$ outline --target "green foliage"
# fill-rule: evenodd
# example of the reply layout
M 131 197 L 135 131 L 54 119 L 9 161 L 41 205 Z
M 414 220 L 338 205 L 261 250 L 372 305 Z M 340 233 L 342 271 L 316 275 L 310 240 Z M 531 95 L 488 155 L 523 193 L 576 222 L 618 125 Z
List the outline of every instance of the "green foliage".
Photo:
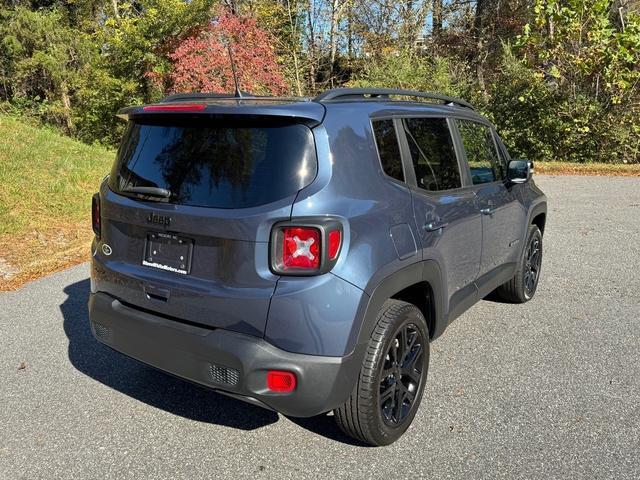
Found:
M 629 14 L 624 31 L 610 22 L 610 2 L 605 0 L 588 1 L 584 0 L 536 0 L 534 7 L 535 18 L 533 23 L 525 26 L 523 34 L 518 38 L 514 49 L 506 47 L 500 67 L 495 78 L 488 108 L 505 135 L 507 143 L 519 154 L 534 159 L 559 159 L 570 161 L 638 162 L 640 153 L 640 67 L 640 17 Z
M 171 56 L 190 38 L 197 38 L 219 19 L 220 8 L 233 6 L 237 14 L 254 18 L 258 28 L 269 32 L 268 48 L 275 53 L 278 68 L 264 66 L 251 47 L 242 70 L 264 73 L 283 72 L 286 84 L 277 90 L 312 94 L 331 85 L 395 87 L 439 92 L 468 99 L 495 122 L 513 155 L 539 160 L 635 163 L 640 162 L 640 16 L 625 10 L 621 14 L 613 0 L 515 0 L 446 3 L 450 12 L 435 35 L 421 35 L 432 2 L 414 2 L 397 12 L 395 1 L 382 0 L 373 11 L 365 1 L 242 0 L 231 2 L 216 0 L 0 0 L 0 100 L 3 111 L 14 111 L 55 127 L 88 143 L 116 144 L 124 125 L 114 115 L 125 105 L 154 101 L 172 89 L 177 67 Z M 196 62 L 206 86 L 221 80 L 220 70 Z M 227 68 L 222 56 L 216 62 Z
M 546 82 L 543 75 L 530 68 L 523 62 L 515 57 L 510 47 L 505 48 L 499 72 L 490 87 L 491 95 L 484 107 L 496 123 L 503 138 L 510 151 L 512 156 L 528 158 L 534 160 L 566 158 L 566 151 L 573 145 L 582 145 L 589 140 L 589 128 L 566 115 L 564 108 L 571 108 L 572 114 L 581 111 L 588 115 L 588 106 L 585 111 L 584 97 L 577 97 L 570 106 L 563 102 L 563 96 L 558 90 Z M 573 157 L 570 160 L 586 160 Z
M 618 105 L 600 100 L 578 89 L 568 91 L 520 59 L 516 58 L 511 48 L 506 47 L 499 70 L 491 87 L 491 96 L 484 106 L 489 115 L 495 122 L 512 154 L 534 160 L 559 160 L 575 162 L 637 162 L 639 153 L 638 118 L 634 113 L 634 108 L 622 108 Z
M 429 58 L 404 51 L 405 52 L 387 54 L 364 61 L 360 72 L 348 85 L 355 87 L 387 87 L 437 92 L 455 96 L 467 96 L 471 89 L 471 82 L 465 67 L 459 64 L 455 64 L 445 57 L 437 57 Z
M 121 3 L 117 13 L 107 10 L 105 22 L 94 33 L 95 43 L 100 46 L 100 52 L 84 85 L 78 92 L 78 107 L 77 115 L 79 128 L 76 135 L 83 140 L 114 144 L 118 141 L 123 128 L 122 121 L 115 117 L 115 113 L 124 106 L 158 100 L 163 94 L 166 86 L 154 80 L 172 69 L 168 55 L 179 41 L 199 28 L 209 20 L 213 0 L 195 0 L 188 2 L 180 0 L 142 0 L 135 3 Z
M 611 2 L 607 0 L 536 0 L 534 6 L 535 18 L 533 26 L 526 25 L 524 34 L 518 40 L 518 45 L 522 50 L 529 64 L 555 79 L 560 86 L 578 90 L 585 94 L 601 100 L 605 99 L 615 104 L 623 103 L 626 95 L 640 78 L 640 17 L 631 13 L 627 16 L 625 29 L 621 30 L 610 21 Z
M 93 68 L 86 76 L 82 85 L 76 93 L 76 108 L 74 108 L 74 124 L 76 125 L 75 136 L 87 143 L 97 142 L 109 145 L 115 145 L 119 142 L 126 123 L 115 117 L 115 113 L 124 106 L 144 103 L 140 90 L 139 83 L 132 79 L 121 78 L 111 75 L 105 68 Z
M 301 0 L 289 0 L 282 2 L 275 2 L 271 0 L 255 0 L 250 3 L 246 13 L 255 17 L 260 27 L 269 33 L 275 41 L 274 49 L 288 84 L 294 87 L 293 92 L 300 88 L 300 95 L 304 90 L 301 84 L 301 75 L 300 60 L 303 53 L 302 34 L 305 13 L 302 6 L 306 4 Z
M 138 84 L 137 94 L 145 101 L 157 100 L 162 94 L 162 86 L 158 86 L 150 79 L 149 72 L 166 73 L 170 68 L 170 62 L 167 56 L 180 39 L 187 37 L 210 20 L 213 0 L 194 0 L 187 2 L 180 0 L 142 0 L 135 3 L 124 3 L 120 7 L 118 16 L 109 14 L 102 28 L 97 31 L 96 36 L 98 44 L 102 45 L 101 58 L 101 67 L 107 70 L 113 77 L 132 81 Z
M 116 143 L 123 125 L 114 115 L 121 107 L 131 104 L 151 101 L 162 96 L 162 87 L 153 82 L 149 72 L 167 70 L 170 66 L 167 55 L 174 43 L 208 21 L 213 0 L 142 0 L 134 4 L 122 2 L 115 11 L 105 2 L 53 2 L 54 8 L 33 10 L 20 6 L 10 9 L 0 9 L 0 98 L 8 100 L 25 114 L 61 128 L 66 132 L 90 143 L 99 142 L 110 144 Z M 101 18 L 101 22 L 89 21 L 86 13 Z
M 39 117 L 45 121 L 62 127 L 69 133 L 73 130 L 71 97 L 82 82 L 95 51 L 88 35 L 65 26 L 60 12 L 43 10 L 31 11 L 21 6 L 13 10 L 0 10 L 0 90 L 4 98 L 11 99 L 26 112 Z

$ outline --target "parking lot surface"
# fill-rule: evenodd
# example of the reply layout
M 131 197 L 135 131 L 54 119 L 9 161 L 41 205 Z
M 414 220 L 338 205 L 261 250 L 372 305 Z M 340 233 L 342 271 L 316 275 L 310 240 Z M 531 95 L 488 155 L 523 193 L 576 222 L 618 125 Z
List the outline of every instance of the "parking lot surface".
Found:
M 534 300 L 522 306 L 482 301 L 454 322 L 432 346 L 431 366 L 423 403 L 409 432 L 390 447 L 368 448 L 353 443 L 336 429 L 331 416 L 295 420 L 233 400 L 174 378 L 122 356 L 97 343 L 90 334 L 86 310 L 89 286 L 87 265 L 82 265 L 27 285 L 18 291 L 0 294 L 0 479 L 109 478 L 187 478 L 346 478 L 529 478 L 640 479 L 640 178 L 576 177 L 537 177 L 549 200 L 541 285 Z

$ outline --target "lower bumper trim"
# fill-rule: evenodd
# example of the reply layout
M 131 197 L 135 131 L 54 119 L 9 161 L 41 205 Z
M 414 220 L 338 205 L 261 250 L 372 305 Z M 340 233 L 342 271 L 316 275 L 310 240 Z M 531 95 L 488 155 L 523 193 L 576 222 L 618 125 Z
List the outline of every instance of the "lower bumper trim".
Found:
M 208 329 L 167 319 L 123 304 L 106 293 L 92 293 L 89 300 L 89 313 L 92 331 L 97 340 L 119 352 L 171 374 L 208 387 L 233 397 L 295 417 L 308 417 L 323 413 L 339 406 L 347 399 L 357 379 L 361 363 L 361 357 L 359 349 L 347 357 L 329 357 L 291 353 L 277 348 L 261 338 L 221 329 Z M 268 370 L 286 370 L 294 372 L 297 378 L 296 391 L 286 394 L 273 393 L 266 389 L 266 374 Z

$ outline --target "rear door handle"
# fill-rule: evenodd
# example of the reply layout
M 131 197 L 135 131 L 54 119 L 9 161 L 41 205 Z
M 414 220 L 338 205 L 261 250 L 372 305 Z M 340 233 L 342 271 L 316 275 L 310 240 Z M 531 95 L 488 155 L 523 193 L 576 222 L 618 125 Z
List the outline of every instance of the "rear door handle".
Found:
M 428 222 L 430 223 L 426 223 L 423 227 L 424 230 L 428 232 L 432 232 L 437 231 L 444 228 L 448 225 L 448 223 L 432 222 Z
M 494 210 L 490 208 L 484 208 L 479 211 L 484 215 L 489 215 L 493 214 Z

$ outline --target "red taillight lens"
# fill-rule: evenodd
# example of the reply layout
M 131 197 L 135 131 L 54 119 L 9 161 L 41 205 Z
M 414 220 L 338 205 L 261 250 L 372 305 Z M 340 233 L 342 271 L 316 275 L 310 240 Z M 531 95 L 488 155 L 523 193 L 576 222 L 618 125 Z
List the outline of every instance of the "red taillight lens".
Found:
M 290 268 L 315 270 L 319 268 L 321 259 L 320 238 L 320 233 L 319 229 L 308 227 L 288 227 L 283 229 L 283 242 L 282 265 L 285 270 Z
M 329 232 L 328 239 L 328 254 L 329 260 L 335 260 L 339 253 L 342 240 L 342 232 L 339 230 L 334 230 Z
M 204 110 L 206 106 L 203 104 L 168 104 L 166 105 L 151 105 L 143 107 L 143 111 L 181 111 L 185 112 L 192 111 L 200 111 Z
M 329 272 L 336 264 L 342 248 L 343 238 L 343 231 L 342 224 L 336 219 L 325 217 L 314 218 L 308 217 L 289 222 L 276 224 L 272 230 L 269 250 L 271 271 L 277 275 L 298 276 L 306 276 L 319 275 Z
M 92 199 L 92 227 L 95 234 L 100 239 L 101 231 L 101 225 L 100 204 L 100 200 L 98 194 L 95 194 Z
M 296 377 L 294 373 L 285 371 L 273 370 L 269 370 L 267 373 L 267 387 L 271 392 L 284 393 L 292 392 L 296 386 Z

